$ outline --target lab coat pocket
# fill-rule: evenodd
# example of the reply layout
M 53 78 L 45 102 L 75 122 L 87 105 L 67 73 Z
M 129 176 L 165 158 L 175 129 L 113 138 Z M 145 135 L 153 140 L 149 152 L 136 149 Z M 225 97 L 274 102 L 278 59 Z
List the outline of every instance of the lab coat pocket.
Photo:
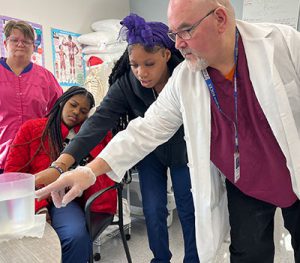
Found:
M 211 210 L 214 210 L 220 203 L 226 190 L 223 178 L 221 173 L 214 164 L 211 163 L 211 188 L 212 186 L 211 193 Z
M 227 204 L 227 195 L 225 183 L 224 178 L 225 178 L 219 170 L 211 163 L 211 187 L 212 185 L 211 194 L 211 220 L 213 235 L 214 243 L 213 241 L 214 250 L 217 251 L 220 246 L 227 237 L 229 232 L 229 218 Z
M 299 107 L 300 103 L 300 90 L 299 92 L 300 87 L 297 87 L 295 80 L 292 80 L 292 81 L 284 85 L 285 87 L 286 93 L 292 109 L 294 111 L 300 111 Z
M 288 83 L 284 84 L 287 94 L 287 95 L 289 98 L 292 97 L 298 96 L 299 98 L 299 91 L 297 87 L 297 85 L 295 81 L 296 80 L 293 80 Z

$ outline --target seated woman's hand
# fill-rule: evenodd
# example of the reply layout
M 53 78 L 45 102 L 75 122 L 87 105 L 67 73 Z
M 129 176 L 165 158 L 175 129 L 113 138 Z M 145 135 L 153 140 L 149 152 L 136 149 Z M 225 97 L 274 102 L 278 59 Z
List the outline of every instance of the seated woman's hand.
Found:
M 84 166 L 80 166 L 73 170 L 63 173 L 56 181 L 41 189 L 35 192 L 38 198 L 43 198 L 51 193 L 53 203 L 56 207 L 60 207 L 65 206 L 71 201 L 82 194 L 82 192 L 90 186 L 94 184 L 96 180 L 96 177 L 91 168 Z M 65 190 L 68 188 L 69 190 L 66 194 Z
M 60 175 L 60 173 L 55 169 L 52 168 L 48 168 L 36 174 L 35 175 L 35 184 L 36 186 L 43 185 L 45 186 L 50 184 L 57 180 L 57 179 Z

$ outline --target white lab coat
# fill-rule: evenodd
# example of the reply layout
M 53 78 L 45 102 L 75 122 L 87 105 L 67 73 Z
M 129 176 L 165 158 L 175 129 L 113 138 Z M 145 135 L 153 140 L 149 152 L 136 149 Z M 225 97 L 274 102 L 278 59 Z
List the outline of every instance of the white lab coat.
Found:
M 197 248 L 201 263 L 213 262 L 216 253 L 229 229 L 226 190 L 220 173 L 210 161 L 210 143 L 211 129 L 210 94 L 200 71 L 195 73 L 188 70 L 187 66 L 184 61 L 175 70 L 158 99 L 148 110 L 144 118 L 138 118 L 131 122 L 127 130 L 118 134 L 100 155 L 112 167 L 113 171 L 110 175 L 113 180 L 120 181 L 126 170 L 140 160 L 149 152 L 172 136 L 180 125 L 184 124 L 191 178 L 192 191 L 194 200 Z M 251 79 L 255 93 L 276 138 L 285 156 L 292 180 L 293 189 L 297 196 L 300 197 L 300 142 L 299 138 L 300 116 L 300 33 L 289 27 L 271 24 L 251 24 L 237 20 L 237 25 L 244 44 Z

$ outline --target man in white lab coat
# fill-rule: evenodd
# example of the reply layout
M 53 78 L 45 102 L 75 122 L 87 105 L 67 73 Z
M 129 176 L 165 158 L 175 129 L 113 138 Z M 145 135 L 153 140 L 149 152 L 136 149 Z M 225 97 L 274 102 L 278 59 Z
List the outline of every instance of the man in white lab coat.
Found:
M 235 20 L 233 8 L 229 0 L 170 0 L 168 14 L 170 30 L 169 34 L 185 57 L 185 61 L 177 67 L 157 101 L 149 108 L 144 118 L 138 118 L 131 122 L 126 130 L 118 134 L 97 158 L 86 167 L 66 173 L 61 178 L 37 194 L 43 195 L 51 191 L 57 205 L 65 204 L 94 182 L 95 176 L 113 170 L 109 174 L 115 181 L 120 181 L 125 171 L 162 143 L 168 140 L 182 124 L 184 124 L 195 209 L 198 254 L 202 263 L 212 262 L 219 247 L 231 226 L 231 262 L 273 262 L 274 255 L 273 232 L 274 214 L 277 207 L 281 207 L 286 228 L 291 233 L 296 262 L 300 262 L 300 141 L 299 137 L 300 119 L 300 33 L 287 26 L 271 24 L 251 24 Z M 73 186 L 63 199 L 57 194 L 57 190 L 62 189 L 67 186 Z

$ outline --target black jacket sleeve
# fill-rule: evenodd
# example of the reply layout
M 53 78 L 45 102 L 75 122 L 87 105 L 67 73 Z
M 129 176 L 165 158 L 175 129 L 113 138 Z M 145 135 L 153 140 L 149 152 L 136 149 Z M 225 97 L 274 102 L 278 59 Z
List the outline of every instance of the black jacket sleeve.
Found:
M 130 89 L 124 90 L 124 86 L 122 89 L 121 81 L 117 81 L 110 87 L 107 94 L 92 116 L 85 121 L 77 135 L 75 136 L 64 150 L 63 153 L 67 153 L 73 156 L 77 163 L 83 158 L 104 138 L 108 131 L 116 127 L 118 123 L 120 117 L 126 113 L 128 109 L 128 102 L 126 93 L 130 92 Z

